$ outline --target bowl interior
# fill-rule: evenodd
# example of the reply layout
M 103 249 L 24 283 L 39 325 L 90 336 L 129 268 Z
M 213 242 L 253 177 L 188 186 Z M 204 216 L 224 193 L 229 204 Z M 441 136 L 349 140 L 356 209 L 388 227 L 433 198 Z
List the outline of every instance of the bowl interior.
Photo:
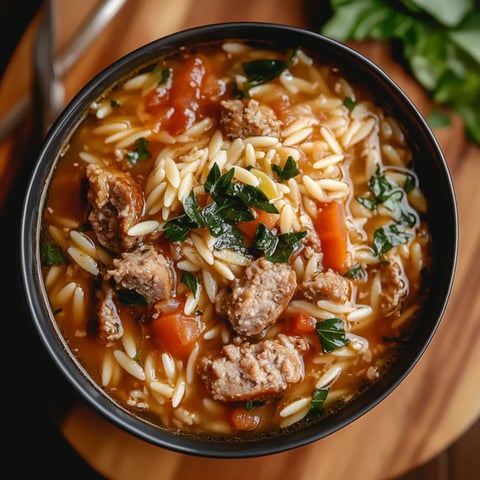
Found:
M 414 105 L 391 79 L 373 63 L 348 47 L 315 33 L 296 28 L 279 25 L 255 23 L 231 23 L 204 26 L 177 33 L 150 43 L 119 60 L 91 80 L 78 94 L 63 112 L 50 131 L 39 156 L 27 190 L 22 215 L 20 268 L 25 298 L 38 333 L 58 368 L 84 399 L 115 424 L 133 434 L 154 444 L 183 453 L 215 457 L 249 457 L 276 453 L 303 445 L 324 437 L 347 425 L 364 414 L 380 402 L 401 382 L 414 366 L 429 343 L 443 315 L 450 292 L 455 268 L 457 247 L 457 216 L 454 192 L 445 159 L 430 129 Z M 83 118 L 89 105 L 103 93 L 105 89 L 131 71 L 162 55 L 184 46 L 224 39 L 252 39 L 271 42 L 281 48 L 294 48 L 298 46 L 316 54 L 319 60 L 338 67 L 352 83 L 361 85 L 373 92 L 375 101 L 382 106 L 404 126 L 410 147 L 413 151 L 414 165 L 429 205 L 428 219 L 433 239 L 433 257 L 430 292 L 423 307 L 422 316 L 409 343 L 389 370 L 373 385 L 341 409 L 303 427 L 276 434 L 260 436 L 250 440 L 226 442 L 204 437 L 170 433 L 136 418 L 114 403 L 94 384 L 69 349 L 53 319 L 42 278 L 39 248 L 41 217 L 48 187 L 58 159 L 72 132 Z

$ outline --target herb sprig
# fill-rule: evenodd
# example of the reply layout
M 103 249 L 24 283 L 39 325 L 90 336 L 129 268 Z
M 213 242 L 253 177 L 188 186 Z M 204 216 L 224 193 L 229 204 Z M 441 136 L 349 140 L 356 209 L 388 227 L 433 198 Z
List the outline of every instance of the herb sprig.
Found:
M 280 76 L 293 62 L 298 49 L 293 49 L 286 61 L 274 59 L 260 59 L 242 63 L 242 68 L 248 80 L 242 85 L 242 90 L 237 84 L 237 93 L 241 96 L 248 97 L 248 93 L 249 89 L 255 86 L 263 84 Z
M 206 227 L 215 239 L 214 248 L 218 250 L 229 248 L 247 255 L 264 254 L 269 261 L 276 262 L 287 262 L 294 251 L 298 248 L 300 240 L 305 236 L 306 232 L 289 233 L 278 235 L 260 223 L 257 229 L 253 244 L 246 246 L 243 234 L 236 226 L 239 222 L 254 220 L 253 208 L 272 213 L 279 213 L 277 208 L 271 203 L 266 195 L 259 188 L 233 180 L 234 170 L 232 169 L 222 174 L 216 162 L 209 172 L 204 186 L 205 192 L 209 194 L 213 201 L 201 208 L 194 193 L 190 193 L 183 202 L 184 213 L 167 221 L 163 228 L 165 237 L 173 241 L 185 241 L 190 231 L 196 228 Z
M 417 217 L 414 211 L 409 205 L 406 199 L 406 193 L 412 189 L 414 185 L 414 179 L 408 175 L 403 188 L 393 181 L 388 178 L 381 170 L 378 164 L 376 171 L 369 180 L 368 185 L 371 195 L 370 197 L 356 196 L 356 200 L 366 208 L 373 211 L 382 206 L 389 211 L 394 221 L 393 223 L 378 228 L 374 231 L 373 238 L 373 248 L 375 255 L 382 259 L 387 252 L 393 248 L 407 242 L 413 235 L 406 230 L 417 222 Z
M 349 341 L 346 335 L 343 322 L 341 319 L 334 317 L 321 321 L 316 322 L 316 332 L 321 344 L 323 353 L 328 353 L 348 345 Z

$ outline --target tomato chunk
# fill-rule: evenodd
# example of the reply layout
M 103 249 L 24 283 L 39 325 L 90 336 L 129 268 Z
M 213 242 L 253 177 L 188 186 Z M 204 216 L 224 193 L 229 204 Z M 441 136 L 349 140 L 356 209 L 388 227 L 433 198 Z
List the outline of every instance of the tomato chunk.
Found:
M 190 354 L 194 346 L 196 340 L 199 336 L 201 332 L 201 325 L 198 317 L 177 312 L 172 314 L 166 315 L 153 319 L 151 325 L 154 338 L 159 347 L 164 349 L 173 355 L 184 358 Z
M 279 218 L 279 214 L 273 213 L 269 213 L 262 210 L 257 209 L 253 209 L 255 217 L 253 220 L 243 221 L 238 223 L 236 227 L 250 239 L 253 239 L 256 231 L 259 224 L 262 223 L 271 230 L 277 225 Z
M 144 104 L 146 111 L 155 117 L 163 129 L 167 130 L 171 135 L 179 135 L 203 117 L 211 113 L 213 109 L 218 108 L 220 97 L 226 93 L 224 84 L 212 71 L 207 60 L 199 56 L 192 56 L 182 60 L 182 63 L 175 65 L 172 69 L 169 85 L 160 85 L 145 95 Z
M 312 316 L 302 312 L 297 312 L 293 317 L 289 318 L 289 326 L 290 326 L 289 330 L 293 334 L 301 335 L 302 334 L 311 332 L 315 331 L 317 319 Z

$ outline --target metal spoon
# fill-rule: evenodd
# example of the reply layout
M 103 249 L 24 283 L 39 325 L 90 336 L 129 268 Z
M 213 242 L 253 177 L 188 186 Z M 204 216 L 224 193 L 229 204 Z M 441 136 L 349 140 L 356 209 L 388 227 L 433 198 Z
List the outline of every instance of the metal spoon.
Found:
M 44 43 L 42 48 L 35 47 L 40 58 L 39 62 L 47 61 L 50 66 L 44 66 L 38 65 L 39 72 L 48 70 L 50 79 L 56 79 L 56 84 L 51 88 L 49 95 L 58 100 L 52 107 L 48 115 L 49 120 L 45 120 L 46 123 L 51 123 L 59 112 L 64 106 L 59 104 L 61 86 L 59 82 L 91 44 L 98 35 L 108 24 L 125 4 L 127 0 L 104 0 L 99 3 L 87 18 L 62 52 L 51 62 L 42 55 L 48 55 L 48 48 L 53 52 L 53 43 L 55 39 L 54 26 L 52 30 L 53 35 L 46 32 L 38 32 L 36 43 Z M 18 101 L 15 105 L 4 117 L 0 125 L 0 141 L 4 140 L 21 122 L 33 105 L 32 93 L 28 93 Z M 44 8 L 48 10 L 46 22 L 53 26 L 55 19 L 55 10 L 51 2 L 47 2 Z M 40 86 L 43 81 L 39 81 L 39 87 L 49 89 L 48 85 Z M 50 46 L 44 46 L 50 42 Z

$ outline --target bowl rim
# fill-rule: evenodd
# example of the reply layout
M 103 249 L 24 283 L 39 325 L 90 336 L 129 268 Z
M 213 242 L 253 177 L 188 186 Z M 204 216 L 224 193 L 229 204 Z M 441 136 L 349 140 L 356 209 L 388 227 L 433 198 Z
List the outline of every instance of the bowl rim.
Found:
M 185 29 L 154 40 L 130 52 L 112 63 L 88 81 L 71 100 L 54 123 L 47 135 L 28 183 L 21 214 L 19 267 L 24 299 L 38 335 L 57 368 L 87 403 L 115 425 L 143 440 L 178 453 L 217 458 L 247 458 L 279 453 L 315 442 L 341 429 L 361 417 L 381 402 L 403 381 L 420 359 L 435 333 L 444 314 L 452 287 L 456 266 L 458 246 L 458 217 L 454 188 L 446 161 L 434 134 L 417 108 L 399 86 L 376 64 L 349 46 L 318 33 L 303 28 L 276 23 L 247 21 L 209 24 Z M 385 376 L 368 389 L 374 397 L 360 396 L 348 407 L 349 403 L 337 413 L 334 419 L 327 417 L 301 430 L 294 430 L 280 437 L 276 435 L 247 442 L 221 442 L 192 438 L 162 430 L 132 416 L 118 405 L 112 409 L 113 402 L 90 381 L 88 375 L 68 351 L 68 347 L 45 304 L 46 293 L 42 283 L 39 250 L 41 215 L 46 195 L 43 185 L 47 185 L 54 172 L 62 145 L 68 143 L 69 137 L 81 121 L 90 102 L 130 71 L 183 45 L 188 46 L 202 40 L 242 39 L 271 40 L 276 46 L 291 45 L 298 40 L 308 50 L 312 50 L 314 45 L 335 53 L 341 64 L 359 66 L 375 79 L 375 83 L 397 96 L 396 107 L 402 107 L 415 122 L 415 129 L 428 144 L 443 180 L 442 188 L 448 197 L 444 200 L 450 207 L 447 222 L 450 227 L 447 238 L 449 255 L 443 270 L 442 301 L 435 305 L 434 321 L 424 333 L 419 345 L 403 359 L 401 373 L 390 378 Z

